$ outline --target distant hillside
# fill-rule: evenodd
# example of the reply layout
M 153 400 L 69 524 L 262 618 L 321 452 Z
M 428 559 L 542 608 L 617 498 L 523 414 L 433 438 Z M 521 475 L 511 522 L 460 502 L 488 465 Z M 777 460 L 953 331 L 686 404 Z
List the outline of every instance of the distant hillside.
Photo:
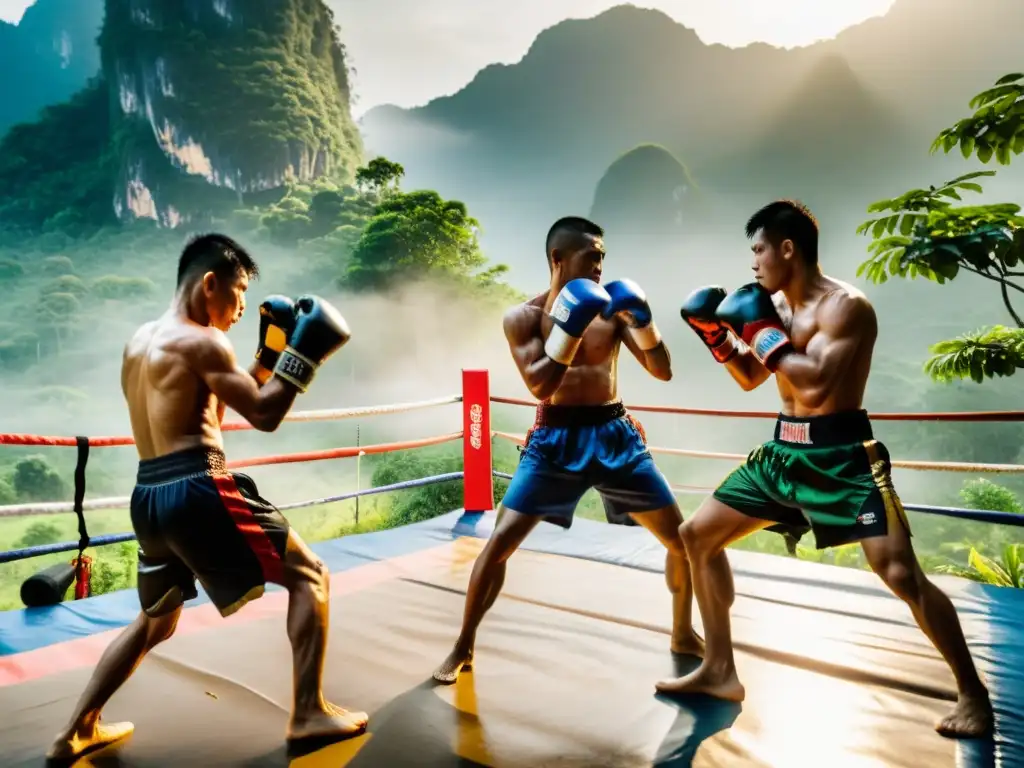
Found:
M 596 188 L 590 214 L 615 236 L 620 234 L 628 236 L 636 235 L 673 236 L 699 221 L 702 206 L 696 185 L 683 164 L 663 147 L 648 144 L 636 147 L 614 161 L 602 177 Z
M 567 20 L 541 33 L 519 63 L 484 68 L 463 90 L 410 111 L 387 106 L 370 111 L 361 122 L 368 149 L 403 163 L 410 186 L 429 184 L 472 205 L 486 224 L 490 238 L 505 241 L 565 210 L 584 210 L 610 160 L 643 142 L 657 144 L 685 159 L 707 194 L 787 194 L 824 199 L 841 184 L 859 183 L 862 195 L 891 192 L 888 182 L 921 171 L 933 175 L 941 162 L 927 157 L 927 144 L 948 121 L 962 114 L 969 96 L 1021 65 L 1019 29 L 1024 28 L 1024 4 L 1016 0 L 979 0 L 968 13 L 954 0 L 898 0 L 889 14 L 842 32 L 837 39 L 790 51 L 759 44 L 737 49 L 703 44 L 695 33 L 660 12 L 621 5 L 588 20 Z M 879 169 L 886 172 L 883 178 L 870 180 Z
M 42 107 L 64 101 L 81 88 L 99 70 L 100 62 L 96 38 L 103 20 L 103 0 L 38 0 L 25 11 L 20 23 L 15 25 L 0 21 L 0 73 L 4 73 L 0 78 L 0 137 L 14 124 L 35 119 Z
M 106 0 L 104 24 L 99 38 L 102 66 L 99 76 L 67 103 L 48 106 L 39 122 L 15 126 L 0 144 L 0 228 L 34 234 L 56 228 L 72 234 L 125 219 L 147 218 L 172 226 L 185 221 L 197 221 L 279 195 L 288 180 L 308 181 L 324 176 L 351 178 L 361 158 L 361 139 L 350 115 L 350 82 L 344 50 L 336 35 L 334 15 L 322 0 L 280 0 L 270 4 L 223 0 L 213 3 L 167 3 L 154 0 Z

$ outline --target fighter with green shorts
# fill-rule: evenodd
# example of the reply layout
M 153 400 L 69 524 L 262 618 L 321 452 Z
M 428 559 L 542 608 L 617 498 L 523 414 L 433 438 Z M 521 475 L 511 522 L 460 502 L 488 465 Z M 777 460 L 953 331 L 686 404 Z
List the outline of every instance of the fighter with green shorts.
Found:
M 729 614 L 735 595 L 726 549 L 729 544 L 759 530 L 770 529 L 800 535 L 812 529 L 819 548 L 859 542 L 872 569 L 910 609 L 916 621 L 948 663 L 958 686 L 958 704 L 935 727 L 944 736 L 967 738 L 985 735 L 994 725 L 990 698 L 974 666 L 954 605 L 923 573 L 914 554 L 908 522 L 892 483 L 889 453 L 875 438 L 862 403 L 878 329 L 874 309 L 862 291 L 824 275 L 818 263 L 818 227 L 810 213 L 799 203 L 780 201 L 761 208 L 747 223 L 746 234 L 752 241 L 754 282 L 729 293 L 718 287 L 699 288 L 686 299 L 680 313 L 744 390 L 752 390 L 774 375 L 782 403 L 773 439 L 756 448 L 680 528 L 705 629 L 706 652 L 701 666 L 690 675 L 656 684 L 663 693 L 703 693 L 737 702 L 745 697 L 733 656 Z
M 803 534 L 808 528 L 813 531 L 819 549 L 846 544 L 869 538 L 885 536 L 891 524 L 900 524 L 910 536 L 909 524 L 892 483 L 889 454 L 884 445 L 873 437 L 870 420 L 865 410 L 852 410 L 802 419 L 779 414 L 774 439 L 754 449 L 743 464 L 733 471 L 713 493 L 717 501 L 748 516 L 777 523 L 767 529 L 783 533 Z

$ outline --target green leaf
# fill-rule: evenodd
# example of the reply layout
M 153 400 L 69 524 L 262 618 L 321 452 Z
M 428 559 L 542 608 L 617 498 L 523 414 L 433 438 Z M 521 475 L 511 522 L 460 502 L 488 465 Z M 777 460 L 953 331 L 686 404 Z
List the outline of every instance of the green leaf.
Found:
M 971 182 L 964 182 L 957 185 L 960 189 L 971 191 L 978 193 L 983 193 L 983 188 L 978 184 Z
M 920 217 L 914 214 L 905 214 L 900 223 L 900 231 L 902 235 L 908 236 L 913 232 L 916 222 Z
M 1024 78 L 1024 73 L 1010 73 L 999 78 L 996 82 L 996 86 L 1003 85 L 1014 82 L 1020 79 Z
M 993 152 L 992 148 L 986 144 L 986 145 L 978 147 L 977 155 L 979 160 L 983 163 L 987 164 L 992 159 Z
M 963 135 L 960 140 L 960 146 L 962 155 L 965 159 L 969 159 L 974 150 L 975 146 L 975 140 L 973 136 L 969 135 Z
M 872 229 L 872 236 L 876 239 L 880 238 L 885 231 L 887 224 L 888 218 L 883 218 L 876 221 Z
M 1004 96 L 995 106 L 995 111 L 1002 113 L 1010 109 L 1016 102 L 1019 96 L 1019 92 L 1015 91 Z
M 977 550 L 972 547 L 968 559 L 968 564 L 982 575 L 986 583 L 1001 586 L 1011 586 L 1009 577 L 997 563 L 990 559 L 980 554 Z
M 956 134 L 951 132 L 944 136 L 942 145 L 944 152 L 948 153 L 958 144 L 958 138 Z

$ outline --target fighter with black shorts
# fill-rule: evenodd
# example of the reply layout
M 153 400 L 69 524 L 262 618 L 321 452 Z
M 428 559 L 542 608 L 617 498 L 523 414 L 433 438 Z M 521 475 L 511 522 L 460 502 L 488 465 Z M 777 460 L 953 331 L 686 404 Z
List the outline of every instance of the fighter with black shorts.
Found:
M 345 321 L 333 306 L 315 296 L 268 298 L 260 307 L 260 342 L 251 371 L 240 368 L 225 333 L 242 317 L 249 280 L 259 275 L 251 255 L 231 239 L 214 233 L 191 239 L 180 257 L 175 298 L 165 315 L 140 327 L 124 349 L 121 381 L 140 461 L 129 511 L 139 544 L 138 588 L 142 612 L 106 649 L 69 722 L 48 752 L 48 759 L 69 762 L 131 736 L 132 723 L 100 724 L 100 711 L 152 648 L 173 634 L 185 601 L 197 597 L 196 579 L 224 617 L 261 595 L 268 581 L 286 587 L 290 602 L 288 632 L 294 652 L 295 702 L 287 732 L 289 740 L 344 738 L 365 731 L 367 714 L 342 710 L 323 699 L 322 675 L 327 636 L 329 580 L 326 569 L 276 509 L 260 497 L 252 478 L 227 471 L 220 425 L 228 405 L 259 431 L 275 431 L 300 393 L 305 391 L 320 365 L 350 339 Z
M 502 587 L 507 561 L 541 519 L 568 528 L 582 494 L 593 487 L 602 495 L 609 518 L 629 517 L 652 532 L 667 549 L 665 572 L 673 603 L 671 651 L 682 654 L 701 655 L 704 646 L 691 625 L 692 593 L 684 550 L 678 529 L 683 519 L 669 484 L 655 464 L 639 423 L 628 414 L 618 396 L 617 364 L 622 344 L 654 377 L 667 382 L 671 377 L 670 356 L 654 324 L 650 306 L 642 290 L 629 279 L 600 285 L 605 255 L 602 229 L 586 219 L 568 218 L 557 221 L 549 231 L 546 248 L 551 276 L 549 290 L 507 312 L 503 325 L 512 356 L 531 393 L 541 402 L 521 455 L 519 465 L 501 504 L 495 530 L 474 565 L 461 632 L 450 655 L 433 674 L 435 681 L 450 684 L 471 664 L 477 628 Z

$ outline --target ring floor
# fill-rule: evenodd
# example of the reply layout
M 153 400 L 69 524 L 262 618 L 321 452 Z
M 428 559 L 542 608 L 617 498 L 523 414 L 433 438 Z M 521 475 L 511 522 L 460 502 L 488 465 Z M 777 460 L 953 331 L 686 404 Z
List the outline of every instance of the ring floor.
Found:
M 645 530 L 577 520 L 570 532 L 542 525 L 510 562 L 506 587 L 479 632 L 475 670 L 450 687 L 431 685 L 430 672 L 446 655 L 456 634 L 471 566 L 493 524 L 493 517 L 452 513 L 426 523 L 331 541 L 314 547 L 332 570 L 332 620 L 325 689 L 333 701 L 371 714 L 367 734 L 300 757 L 287 756 L 283 737 L 291 698 L 290 651 L 284 627 L 285 593 L 276 589 L 225 621 L 203 597 L 189 605 L 175 637 L 157 649 L 109 704 L 105 719 L 134 721 L 136 734 L 116 751 L 95 756 L 90 764 L 126 766 L 283 766 L 565 768 L 680 766 L 751 768 L 822 765 L 875 768 L 1024 767 L 1024 592 L 940 578 L 956 604 L 975 656 L 993 692 L 998 727 L 994 739 L 957 742 L 938 737 L 931 726 L 952 705 L 953 678 L 900 603 L 871 574 L 751 553 L 731 552 L 737 595 L 733 623 L 739 670 L 748 694 L 742 706 L 698 696 L 669 700 L 654 695 L 654 681 L 690 669 L 694 661 L 674 659 L 669 651 L 670 600 L 662 574 L 664 553 Z M 42 765 L 44 751 L 70 712 L 104 646 L 138 611 L 137 597 L 130 590 L 46 609 L 0 613 L 0 766 Z

